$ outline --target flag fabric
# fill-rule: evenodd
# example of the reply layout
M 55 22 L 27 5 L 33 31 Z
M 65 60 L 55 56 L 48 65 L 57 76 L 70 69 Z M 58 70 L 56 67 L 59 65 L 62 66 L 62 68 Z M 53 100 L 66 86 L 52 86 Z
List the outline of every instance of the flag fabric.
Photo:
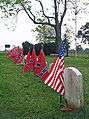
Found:
M 38 61 L 42 66 L 43 67 L 47 66 L 46 65 L 46 59 L 42 48 L 41 50 L 38 57 Z
M 38 56 L 36 65 L 35 65 L 34 69 L 34 73 L 44 81 L 48 76 L 49 75 L 47 66 L 46 65 L 46 61 L 45 56 L 43 52 L 43 50 L 42 48 Z
M 8 52 L 6 56 L 7 58 L 17 64 L 21 64 L 23 60 L 23 50 L 22 49 L 18 47 L 15 47 L 9 51 Z
M 13 54 L 14 58 L 13 56 L 14 63 L 19 64 L 21 64 L 23 61 L 23 50 L 21 48 L 17 47 L 16 48 L 14 52 L 14 56 Z
M 31 59 L 31 55 L 29 51 L 26 58 L 26 64 L 29 64 L 29 60 Z
M 34 68 L 34 67 L 37 61 L 36 56 L 36 55 L 34 47 L 33 48 L 33 49 L 30 60 L 29 61 L 30 68 L 33 72 Z
M 67 41 L 63 40 L 60 46 L 58 56 L 52 65 L 50 71 L 49 70 L 49 75 L 44 82 L 45 84 L 49 84 L 47 85 L 49 86 L 55 90 L 60 94 L 63 96 L 65 95 L 64 82 L 63 76 L 64 70 L 64 52 L 66 44 L 66 42 Z
M 23 68 L 23 72 L 25 73 L 26 71 L 26 73 L 30 71 L 30 70 L 33 71 L 34 69 L 34 67 L 37 61 L 36 56 L 35 50 L 34 47 L 31 55 L 29 51 L 26 59 L 26 63 Z
M 15 57 L 14 60 L 16 64 L 22 64 L 23 60 L 23 55 L 20 53 L 22 52 L 18 53 Z
M 42 81 L 43 79 L 43 82 L 55 90 L 60 94 L 63 96 L 65 95 L 65 91 L 63 74 L 64 72 L 64 52 L 66 44 L 66 40 L 64 39 L 61 44 L 59 49 L 58 56 L 55 60 L 51 67 L 49 72 L 48 73 L 48 69 L 46 65 L 46 61 L 45 56 L 43 52 L 43 50 L 42 48 L 39 54 L 38 59 L 36 59 L 36 55 L 34 47 L 31 55 L 29 51 L 27 58 L 26 59 L 26 65 L 24 65 L 24 72 L 28 72 L 30 70 L 34 71 L 35 74 L 41 78 Z M 17 63 L 22 62 L 22 58 L 24 58 L 20 55 L 22 55 L 22 49 L 21 51 L 18 47 L 13 49 L 8 53 L 8 54 L 10 58 L 12 58 L 16 64 Z
M 6 56 L 10 61 L 14 62 L 15 60 L 15 56 L 16 50 L 15 52 L 16 48 L 15 46 L 14 48 L 9 51 L 8 52 Z
M 26 73 L 30 71 L 30 66 L 27 64 L 25 64 L 23 68 L 23 73 Z
M 6 59 L 7 57 L 10 61 L 11 59 L 11 55 L 14 51 L 14 47 L 13 49 L 9 50 L 7 54 L 6 55 Z
M 31 55 L 29 51 L 25 60 L 25 64 L 23 68 L 23 73 L 26 73 L 30 71 L 30 63 Z

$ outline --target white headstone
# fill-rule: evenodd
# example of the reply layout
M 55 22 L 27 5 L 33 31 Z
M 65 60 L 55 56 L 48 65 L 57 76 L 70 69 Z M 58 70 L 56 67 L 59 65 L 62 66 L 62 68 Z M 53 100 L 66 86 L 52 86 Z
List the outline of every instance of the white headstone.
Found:
M 64 73 L 64 77 L 65 91 L 65 97 L 68 103 L 76 108 L 81 108 L 79 107 L 83 106 L 84 101 L 83 94 L 83 84 L 82 75 L 79 70 L 73 67 L 67 67 L 69 68 L 65 68 Z

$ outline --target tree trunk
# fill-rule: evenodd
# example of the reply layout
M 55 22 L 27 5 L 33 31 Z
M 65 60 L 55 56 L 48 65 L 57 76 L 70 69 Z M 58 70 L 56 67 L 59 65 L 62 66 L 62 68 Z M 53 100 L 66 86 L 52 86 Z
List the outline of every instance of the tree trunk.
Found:
M 56 37 L 55 41 L 56 45 L 56 51 L 58 52 L 59 47 L 61 40 L 61 25 L 58 23 L 55 27 L 55 33 Z
M 69 55 L 69 48 L 67 46 L 66 51 L 66 57 L 70 56 Z

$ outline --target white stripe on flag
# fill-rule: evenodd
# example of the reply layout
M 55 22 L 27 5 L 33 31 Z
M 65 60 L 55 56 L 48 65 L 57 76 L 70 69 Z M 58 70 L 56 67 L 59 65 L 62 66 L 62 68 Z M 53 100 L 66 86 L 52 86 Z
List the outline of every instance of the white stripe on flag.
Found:
M 54 88 L 55 91 L 57 87 L 60 82 L 60 80 L 57 80 L 56 84 Z
M 62 89 L 61 95 L 64 95 L 65 91 L 63 87 L 63 91 Z
M 60 80 L 58 77 L 56 84 L 54 88 L 56 91 L 57 86 L 62 83 L 61 82 L 62 77 L 60 75 Z
M 60 74 L 63 70 L 63 66 L 60 70 L 60 66 L 64 65 L 64 64 L 63 60 L 60 64 L 56 73 L 56 76 L 54 77 L 55 79 L 52 85 L 52 89 L 53 88 L 55 83 L 58 76 L 59 74 L 60 76 Z
M 58 68 L 60 63 L 60 58 L 55 68 L 55 70 L 53 74 L 52 78 L 49 84 L 48 85 L 48 86 L 52 86 L 51 85 L 55 79 L 55 78 L 57 71 Z
M 53 88 L 56 82 L 57 77 L 58 79 L 58 75 L 60 75 L 60 74 L 63 70 L 63 68 L 61 68 L 57 73 L 55 79 L 54 84 L 53 82 L 52 88 Z
M 63 66 L 60 70 L 60 65 L 56 73 L 55 79 L 51 87 L 53 88 L 56 82 L 59 75 L 62 75 L 60 74 L 63 70 Z M 65 64 L 62 62 L 61 63 L 63 64 L 60 64 L 61 66 Z
M 57 90 L 56 88 L 57 92 L 61 92 L 60 91 L 62 87 L 62 84 L 60 84 L 58 89 Z
M 45 81 L 44 83 L 46 84 L 49 80 L 55 70 L 56 65 L 59 59 L 58 57 L 56 61 L 56 62 L 51 73 L 50 73 L 48 77 Z

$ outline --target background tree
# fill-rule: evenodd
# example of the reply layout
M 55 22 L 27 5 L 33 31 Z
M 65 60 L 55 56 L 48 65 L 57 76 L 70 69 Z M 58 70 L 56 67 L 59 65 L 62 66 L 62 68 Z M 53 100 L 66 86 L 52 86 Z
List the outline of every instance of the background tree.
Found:
M 46 43 L 42 46 L 44 46 L 43 49 L 44 47 L 44 52 L 46 55 L 55 54 L 56 54 L 56 46 L 55 42 L 51 42 L 53 43 L 50 42 L 48 43 Z
M 87 42 L 89 45 L 89 23 L 87 22 L 86 24 L 82 26 L 78 32 L 78 38 L 81 38 L 81 41 L 86 44 Z
M 81 45 L 77 45 L 76 48 L 77 53 L 82 53 L 83 51 L 83 49 Z
M 38 41 L 40 43 L 45 43 L 43 44 L 48 43 L 55 42 L 55 33 L 53 28 L 49 26 L 43 25 L 39 25 L 32 31 L 37 33 L 36 37 L 36 41 Z
M 37 16 L 33 14 L 31 7 L 30 9 L 28 8 L 27 10 L 23 3 L 21 3 L 22 6 L 25 11 L 31 20 L 36 24 L 47 25 L 53 27 L 55 31 L 55 39 L 57 49 L 59 46 L 60 41 L 61 43 L 61 28 L 64 16 L 65 16 L 66 10 L 66 0 L 55 0 L 51 1 L 53 2 L 53 11 L 52 16 L 48 15 L 47 14 L 45 11 L 44 6 L 41 0 L 34 0 L 36 1 L 40 4 L 41 8 L 40 12 L 41 18 L 37 18 Z M 63 3 L 63 9 L 62 7 L 63 11 L 63 13 L 62 11 L 60 15 L 60 12 L 60 8 L 59 10 L 60 5 L 62 5 Z M 45 18 L 45 21 L 43 21 L 43 18 Z M 60 16 L 60 20 L 59 17 L 59 15 Z M 47 11 L 48 13 L 48 8 Z
M 58 48 L 61 41 L 61 29 L 64 17 L 66 13 L 67 7 L 67 3 L 69 2 L 74 4 L 75 6 L 76 7 L 71 7 L 75 9 L 75 14 L 76 17 L 76 15 L 80 10 L 81 9 L 77 10 L 76 9 L 77 8 L 79 7 L 75 5 L 77 0 L 51 0 L 48 1 L 50 5 L 46 10 L 45 7 L 45 3 L 47 0 L 43 1 L 45 0 L 31 0 L 33 1 L 29 0 L 1 0 L 0 3 L 1 3 L 0 7 L 3 12 L 5 15 L 6 16 L 11 16 L 15 14 L 16 15 L 22 10 L 24 10 L 28 16 L 31 21 L 32 19 L 33 23 L 40 25 L 45 25 L 53 28 L 51 29 L 54 29 L 55 33 L 55 39 L 56 47 Z M 88 2 L 83 2 L 87 4 L 84 5 L 88 5 Z M 39 10 L 36 9 L 38 6 Z M 34 2 L 36 2 L 36 6 L 35 4 Z M 78 0 L 79 2 L 81 0 Z M 36 10 L 36 12 L 33 11 Z M 45 17 L 45 21 L 44 19 Z M 46 5 L 47 7 L 47 4 Z
M 89 48 L 86 48 L 84 51 L 85 54 L 88 54 L 89 57 Z
M 45 44 L 41 43 L 35 44 L 35 47 L 36 55 L 39 55 L 41 49 L 43 48 L 43 50 L 45 54 L 46 55 L 55 54 L 56 52 L 56 46 L 55 42 L 51 42 L 53 43 L 50 42 L 48 43 L 43 43 Z
M 73 37 L 75 41 L 75 56 L 77 56 L 77 52 L 76 49 L 78 40 L 79 40 L 77 36 L 79 24 L 78 25 L 79 21 L 77 20 L 82 19 L 82 15 L 83 17 L 85 16 L 81 14 L 85 14 L 85 15 L 89 14 L 89 8 L 88 10 L 89 5 L 89 1 L 88 0 L 84 1 L 80 0 L 69 0 L 68 8 L 68 12 L 71 12 L 70 18 L 69 16 L 68 19 L 70 22 L 71 23 L 72 22 L 73 23 L 73 27 L 71 32 L 73 32 L 73 36 L 75 37 Z
M 70 45 L 70 43 L 68 39 L 66 32 L 64 35 L 64 39 L 66 39 L 66 56 L 68 57 Z
M 66 31 L 64 35 L 64 38 L 66 38 L 66 55 L 68 58 L 69 52 L 69 51 L 71 40 L 71 32 L 70 28 L 66 26 L 66 25 L 65 23 Z
M 3 5 L 1 4 L 2 6 L 0 7 L 2 11 L 3 9 L 7 16 L 9 10 L 9 14 L 10 16 L 13 12 L 13 15 L 15 11 L 18 14 L 20 10 L 24 10 L 30 19 L 36 24 L 45 25 L 49 26 L 53 28 L 55 32 L 55 39 L 56 47 L 58 48 L 61 41 L 61 29 L 64 17 L 65 16 L 67 7 L 66 8 L 67 2 L 67 0 L 51 0 L 51 1 L 53 4 L 52 10 L 50 11 L 53 11 L 52 15 L 50 15 L 46 14 L 50 12 L 49 11 L 50 8 L 45 10 L 44 3 L 43 5 L 43 0 L 33 0 L 38 3 L 39 3 L 39 4 L 41 8 L 38 12 L 37 10 L 37 14 L 35 14 L 32 7 L 34 6 L 30 3 L 33 3 L 33 1 L 23 0 L 15 0 L 17 1 L 11 0 L 4 0 L 0 2 L 4 4 Z M 45 21 L 43 21 L 43 18 L 45 18 Z M 50 5 L 50 2 L 49 3 Z M 14 12 L 13 11 L 14 9 Z
M 24 55 L 27 55 L 30 49 L 31 45 L 28 41 L 26 41 L 22 43 L 23 51 Z

